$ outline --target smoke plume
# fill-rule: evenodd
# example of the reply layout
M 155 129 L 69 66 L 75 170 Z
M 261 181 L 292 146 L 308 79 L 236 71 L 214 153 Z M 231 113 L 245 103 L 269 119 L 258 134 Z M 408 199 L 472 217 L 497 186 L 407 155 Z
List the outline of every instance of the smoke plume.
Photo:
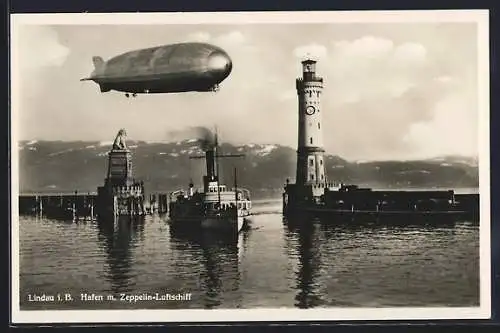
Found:
M 202 126 L 198 126 L 194 127 L 189 127 L 182 130 L 172 131 L 167 134 L 169 140 L 176 141 L 190 140 L 195 139 L 203 151 L 206 151 L 210 149 L 215 147 L 216 143 L 216 136 L 214 132 L 207 128 Z

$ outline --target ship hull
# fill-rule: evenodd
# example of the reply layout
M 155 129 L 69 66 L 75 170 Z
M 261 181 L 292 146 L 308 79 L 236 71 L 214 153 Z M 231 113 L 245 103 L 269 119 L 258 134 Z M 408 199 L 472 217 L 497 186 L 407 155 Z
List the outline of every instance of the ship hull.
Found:
M 230 219 L 226 218 L 206 218 L 201 221 L 201 227 L 205 229 L 219 230 L 224 229 L 230 229 L 228 230 L 236 229 L 238 233 L 243 229 L 245 220 L 242 216 L 238 216 L 240 217 Z
M 181 217 L 171 217 L 170 221 L 173 228 L 183 229 L 188 230 L 197 230 L 195 229 L 203 230 L 218 231 L 225 232 L 238 233 L 244 229 L 247 220 L 243 216 L 235 217 L 208 217 L 186 216 Z

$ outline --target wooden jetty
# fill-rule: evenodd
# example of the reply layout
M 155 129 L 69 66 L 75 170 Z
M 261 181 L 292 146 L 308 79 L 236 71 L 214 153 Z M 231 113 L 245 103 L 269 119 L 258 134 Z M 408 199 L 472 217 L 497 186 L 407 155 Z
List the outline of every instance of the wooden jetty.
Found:
M 37 215 L 55 219 L 75 220 L 82 219 L 96 219 L 98 215 L 97 207 L 98 199 L 97 193 L 80 193 L 76 191 L 72 193 L 24 193 L 19 195 L 19 215 Z M 153 193 L 148 195 L 148 199 L 144 203 L 144 213 L 141 215 L 166 214 L 168 207 L 168 195 L 161 193 Z
M 42 215 L 49 218 L 68 219 L 75 219 L 79 217 L 91 217 L 95 216 L 95 205 L 97 197 L 95 193 L 89 193 L 83 194 L 76 191 L 73 193 L 51 193 L 21 194 L 19 197 L 19 215 L 33 214 Z

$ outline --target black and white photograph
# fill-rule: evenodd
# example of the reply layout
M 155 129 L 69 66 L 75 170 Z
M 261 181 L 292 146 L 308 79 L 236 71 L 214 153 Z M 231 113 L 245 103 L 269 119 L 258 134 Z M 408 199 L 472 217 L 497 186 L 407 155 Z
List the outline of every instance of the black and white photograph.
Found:
M 431 11 L 409 11 L 57 14 L 11 14 L 12 316 L 13 323 L 214 322 L 241 321 L 480 319 L 490 318 L 489 51 L 488 10 Z

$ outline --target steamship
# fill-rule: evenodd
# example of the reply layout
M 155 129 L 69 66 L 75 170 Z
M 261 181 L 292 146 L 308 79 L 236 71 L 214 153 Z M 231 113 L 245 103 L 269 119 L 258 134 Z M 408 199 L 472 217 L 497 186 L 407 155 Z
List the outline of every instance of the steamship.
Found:
M 218 159 L 222 157 L 239 157 L 244 155 L 221 155 L 217 154 L 217 140 L 214 145 L 205 150 L 205 156 L 191 157 L 194 158 L 204 158 L 206 161 L 206 175 L 203 176 L 203 190 L 194 189 L 194 185 L 191 180 L 187 191 L 182 189 L 175 191 L 170 194 L 169 206 L 169 217 L 172 228 L 179 230 L 209 230 L 234 233 L 238 233 L 247 226 L 252 204 L 249 191 L 243 188 L 238 188 L 237 183 L 237 173 L 235 168 L 234 173 L 234 188 L 230 189 L 226 185 L 219 183 Z

